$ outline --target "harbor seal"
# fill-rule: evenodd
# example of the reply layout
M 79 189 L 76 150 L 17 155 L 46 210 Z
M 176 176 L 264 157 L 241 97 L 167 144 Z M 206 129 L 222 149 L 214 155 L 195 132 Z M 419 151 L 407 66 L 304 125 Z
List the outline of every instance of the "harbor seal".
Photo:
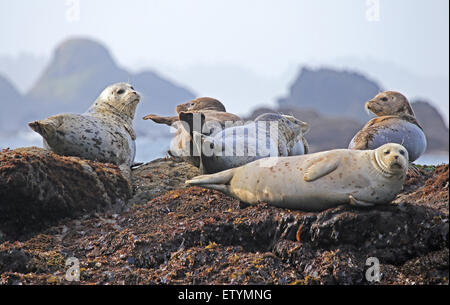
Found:
M 419 158 L 425 151 L 427 146 L 427 142 L 426 137 L 421 126 L 417 121 L 414 113 L 410 104 L 405 96 L 398 92 L 392 91 L 378 93 L 372 100 L 366 102 L 365 107 L 368 112 L 374 113 L 377 117 L 372 119 L 354 136 L 349 145 L 348 149 L 357 149 L 361 150 L 370 149 L 374 149 L 386 143 L 397 143 L 402 145 L 408 150 L 409 156 L 409 160 L 412 162 Z
M 301 146 L 304 147 L 303 138 L 303 133 L 307 132 L 309 128 L 308 124 L 291 116 L 272 113 L 267 113 L 259 116 L 253 121 L 243 125 L 226 128 L 210 137 L 202 135 L 201 144 L 201 166 L 200 168 L 202 173 L 213 173 L 240 166 L 261 158 L 272 156 L 288 156 L 300 140 Z
M 226 108 L 219 100 L 209 97 L 201 97 L 182 104 L 177 105 L 176 108 L 177 116 L 161 116 L 153 114 L 149 114 L 143 117 L 144 120 L 151 120 L 159 124 L 163 124 L 171 126 L 179 120 L 179 114 L 183 112 L 190 112 L 197 113 L 202 112 L 205 116 L 207 121 L 214 120 L 221 122 L 230 121 L 237 121 L 241 120 L 240 117 L 234 114 L 226 112 Z
M 343 204 L 351 204 L 357 206 L 369 206 L 388 203 L 393 200 L 402 189 L 408 168 L 408 152 L 403 146 L 393 143 L 388 143 L 374 150 L 359 150 L 339 149 L 298 156 L 260 159 L 243 166 L 210 175 L 201 175 L 185 182 L 188 184 L 217 190 L 250 204 L 256 204 L 263 202 L 279 207 L 312 211 L 318 211 Z M 276 165 L 268 167 L 263 163 L 272 162 L 276 158 Z
M 43 137 L 44 147 L 60 155 L 69 156 L 75 156 L 86 159 L 116 164 L 128 178 L 131 173 L 131 166 L 134 160 L 136 150 L 135 143 L 136 135 L 133 128 L 133 124 L 136 108 L 140 100 L 140 96 L 129 83 L 116 83 L 104 89 L 90 108 L 84 114 L 63 114 L 55 115 L 43 120 L 31 122 L 29 126 Z
M 193 128 L 188 128 L 189 124 L 193 126 L 193 114 L 203 114 L 202 118 L 211 128 L 203 133 L 207 135 L 212 135 L 218 132 L 224 128 L 226 122 L 232 122 L 236 125 L 240 124 L 241 118 L 234 114 L 226 112 L 226 108 L 219 100 L 209 97 L 201 97 L 176 106 L 177 116 L 161 116 L 153 114 L 146 115 L 143 120 L 151 120 L 159 124 L 164 124 L 172 127 L 176 130 L 170 145 L 169 154 L 175 158 L 181 158 L 181 160 L 186 161 L 198 167 L 200 166 L 200 161 L 199 156 L 193 156 L 192 136 Z M 203 132 L 197 128 L 199 132 Z

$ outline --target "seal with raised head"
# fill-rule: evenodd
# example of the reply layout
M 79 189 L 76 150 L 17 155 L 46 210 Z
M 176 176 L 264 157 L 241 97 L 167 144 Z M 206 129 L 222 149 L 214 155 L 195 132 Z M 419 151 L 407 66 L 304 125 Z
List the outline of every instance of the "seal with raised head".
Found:
M 307 132 L 309 128 L 308 124 L 291 116 L 272 113 L 267 113 L 259 116 L 252 122 L 243 125 L 227 128 L 211 136 L 202 136 L 201 145 L 201 168 L 202 173 L 213 173 L 240 166 L 261 158 L 272 156 L 288 156 L 300 140 L 304 148 L 303 138 L 303 134 Z M 301 152 L 296 151 L 297 154 Z
M 427 146 L 426 137 L 421 126 L 417 121 L 415 115 L 409 102 L 405 96 L 398 92 L 392 91 L 386 91 L 378 94 L 372 99 L 365 104 L 366 110 L 378 116 L 372 119 L 354 136 L 349 145 L 348 149 L 357 149 L 361 150 L 370 149 L 374 149 L 386 143 L 397 143 L 402 145 L 408 150 L 410 162 L 417 160 L 425 151 Z
M 183 112 L 188 112 L 197 113 L 202 112 L 205 116 L 206 121 L 216 120 L 220 122 L 231 121 L 237 121 L 241 120 L 240 117 L 234 114 L 226 112 L 226 108 L 219 100 L 209 97 L 201 97 L 182 104 L 177 105 L 176 108 L 177 116 L 161 116 L 153 114 L 150 114 L 143 117 L 144 120 L 151 120 L 159 124 L 165 124 L 172 127 L 175 122 L 179 121 L 179 114 Z
M 135 143 L 136 135 L 133 128 L 133 120 L 140 96 L 129 83 L 116 83 L 105 88 L 90 108 L 84 114 L 71 114 L 71 113 L 55 115 L 43 120 L 31 122 L 29 126 L 43 137 L 43 143 L 45 148 L 61 155 L 68 156 L 75 156 L 86 159 L 116 164 L 128 178 L 131 173 L 131 166 L 134 160 L 136 150 Z
M 263 202 L 279 207 L 312 211 L 318 211 L 342 204 L 350 204 L 358 206 L 369 206 L 390 203 L 402 189 L 408 168 L 408 152 L 403 146 L 393 143 L 388 143 L 374 150 L 359 150 L 339 149 L 298 156 L 261 159 L 239 167 L 210 175 L 201 175 L 185 182 L 188 184 L 218 190 L 250 204 L 256 204 Z
M 236 124 L 241 121 L 240 117 L 234 114 L 226 112 L 226 108 L 219 100 L 209 97 L 201 97 L 176 106 L 177 116 L 162 116 L 151 114 L 145 116 L 143 120 L 151 120 L 159 124 L 165 124 L 175 128 L 175 133 L 170 145 L 169 155 L 176 158 L 179 157 L 183 160 L 188 162 L 198 167 L 200 166 L 199 156 L 193 155 L 192 146 L 192 135 L 193 129 L 187 126 L 194 126 L 193 119 L 195 114 L 202 114 L 201 119 L 210 126 L 215 125 L 204 134 L 211 135 L 218 132 L 224 128 L 226 122 L 232 122 Z M 201 125 L 198 130 L 201 131 Z

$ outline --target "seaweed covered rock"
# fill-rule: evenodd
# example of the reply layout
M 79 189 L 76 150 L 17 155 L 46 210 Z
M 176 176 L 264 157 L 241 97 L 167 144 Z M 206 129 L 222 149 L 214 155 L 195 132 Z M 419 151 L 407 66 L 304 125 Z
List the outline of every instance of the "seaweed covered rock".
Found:
M 132 181 L 134 194 L 132 199 L 130 199 L 129 204 L 142 204 L 171 190 L 185 187 L 185 181 L 194 177 L 200 175 L 199 169 L 191 164 L 186 162 L 177 162 L 170 158 L 160 158 L 145 164 L 133 170 L 132 175 Z
M 131 187 L 115 165 L 85 160 L 75 157 L 63 157 L 43 149 L 33 147 L 11 150 L 5 149 L 0 154 L 0 234 L 5 239 L 22 238 L 28 234 L 41 229 L 65 217 L 75 217 L 88 211 L 106 209 L 120 209 L 131 196 Z
M 5 242 L 0 244 L 0 284 L 71 284 L 65 278 L 67 268 L 64 263 L 70 256 L 80 259 L 80 284 L 374 284 L 365 277 L 368 271 L 367 258 L 378 258 L 381 284 L 449 284 L 448 231 L 448 165 L 433 167 L 420 167 L 408 177 L 405 189 L 392 204 L 365 209 L 342 206 L 315 213 L 289 210 L 266 205 L 244 206 L 237 200 L 215 191 L 194 187 L 186 188 L 174 180 L 172 174 L 185 165 L 177 163 L 170 167 L 165 159 L 143 167 L 133 183 L 148 183 L 139 178 L 156 172 L 158 162 L 166 169 L 152 182 L 156 188 L 161 183 L 159 195 L 149 201 L 145 201 L 121 213 L 101 212 L 81 218 L 64 221 L 23 242 Z M 165 189 L 165 178 L 175 182 L 172 190 Z

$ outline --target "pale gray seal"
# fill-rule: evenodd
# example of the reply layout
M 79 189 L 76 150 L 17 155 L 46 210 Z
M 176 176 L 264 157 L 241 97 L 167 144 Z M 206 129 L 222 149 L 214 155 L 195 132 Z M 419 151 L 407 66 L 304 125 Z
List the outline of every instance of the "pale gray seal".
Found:
M 83 114 L 59 114 L 46 119 L 29 123 L 29 126 L 43 137 L 44 147 L 58 154 L 68 156 L 75 156 L 86 159 L 116 164 L 127 177 L 129 177 L 136 150 L 135 143 L 136 135 L 133 129 L 133 121 L 136 109 L 140 96 L 129 83 L 117 83 L 106 87 L 91 107 Z
M 229 127 L 211 136 L 202 136 L 201 144 L 201 149 L 202 173 L 213 173 L 240 166 L 258 159 L 270 156 L 288 156 L 299 141 L 304 149 L 303 134 L 308 131 L 309 125 L 291 116 L 272 113 L 267 113 L 259 116 L 255 120 L 244 125 Z M 299 150 L 294 153 L 300 153 Z
M 413 111 L 406 97 L 399 92 L 389 91 L 378 93 L 372 100 L 366 102 L 365 106 L 366 110 L 371 112 L 378 116 L 372 119 L 354 136 L 349 145 L 349 149 L 357 149 L 361 150 L 370 149 L 374 149 L 386 143 L 397 143 L 402 145 L 408 150 L 410 162 L 417 160 L 425 151 L 427 146 L 426 137 L 420 125 L 416 119 Z
M 255 204 L 263 202 L 279 207 L 305 210 L 318 211 L 342 204 L 350 204 L 358 206 L 370 206 L 389 203 L 402 189 L 408 168 L 408 152 L 403 146 L 393 143 L 388 143 L 374 150 L 360 150 L 338 149 L 299 156 L 271 158 L 264 158 L 239 167 L 220 172 L 215 174 L 199 176 L 185 182 L 188 184 L 218 190 L 249 204 Z

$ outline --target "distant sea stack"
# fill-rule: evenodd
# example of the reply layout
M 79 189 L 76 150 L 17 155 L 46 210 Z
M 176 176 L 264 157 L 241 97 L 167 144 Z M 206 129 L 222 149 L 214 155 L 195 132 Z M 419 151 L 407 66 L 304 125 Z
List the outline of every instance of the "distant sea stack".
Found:
M 365 122 L 369 117 L 364 109 L 364 103 L 381 91 L 383 90 L 376 82 L 369 79 L 362 74 L 350 71 L 340 71 L 328 68 L 322 68 L 314 70 L 304 66 L 300 71 L 299 75 L 290 87 L 288 96 L 278 99 L 278 103 L 280 107 L 287 107 L 291 106 L 303 108 L 312 108 L 327 116 L 349 117 L 361 122 Z
M 22 97 L 19 91 L 15 88 L 11 82 L 4 77 L 0 75 L 0 103 L 1 107 L 0 114 L 0 134 L 3 132 L 13 131 L 19 127 L 20 123 L 19 123 L 21 115 L 20 112 L 24 102 Z
M 449 130 L 445 123 L 443 118 L 436 108 L 426 101 L 418 100 L 411 103 L 412 108 L 418 121 L 421 125 L 426 135 L 428 144 L 427 147 L 427 152 L 440 152 L 444 153 L 449 151 Z
M 57 47 L 49 64 L 35 84 L 27 94 L 35 119 L 63 112 L 74 112 L 78 113 L 86 111 L 101 91 L 110 84 L 118 82 L 129 82 L 141 93 L 142 99 L 137 111 L 136 117 L 141 117 L 147 113 L 159 113 L 167 115 L 172 113 L 177 105 L 195 97 L 194 93 L 160 76 L 153 71 L 147 70 L 134 74 L 118 66 L 116 62 L 106 47 L 93 40 L 80 38 L 66 40 Z M 136 129 L 148 130 L 148 123 L 135 120 Z

